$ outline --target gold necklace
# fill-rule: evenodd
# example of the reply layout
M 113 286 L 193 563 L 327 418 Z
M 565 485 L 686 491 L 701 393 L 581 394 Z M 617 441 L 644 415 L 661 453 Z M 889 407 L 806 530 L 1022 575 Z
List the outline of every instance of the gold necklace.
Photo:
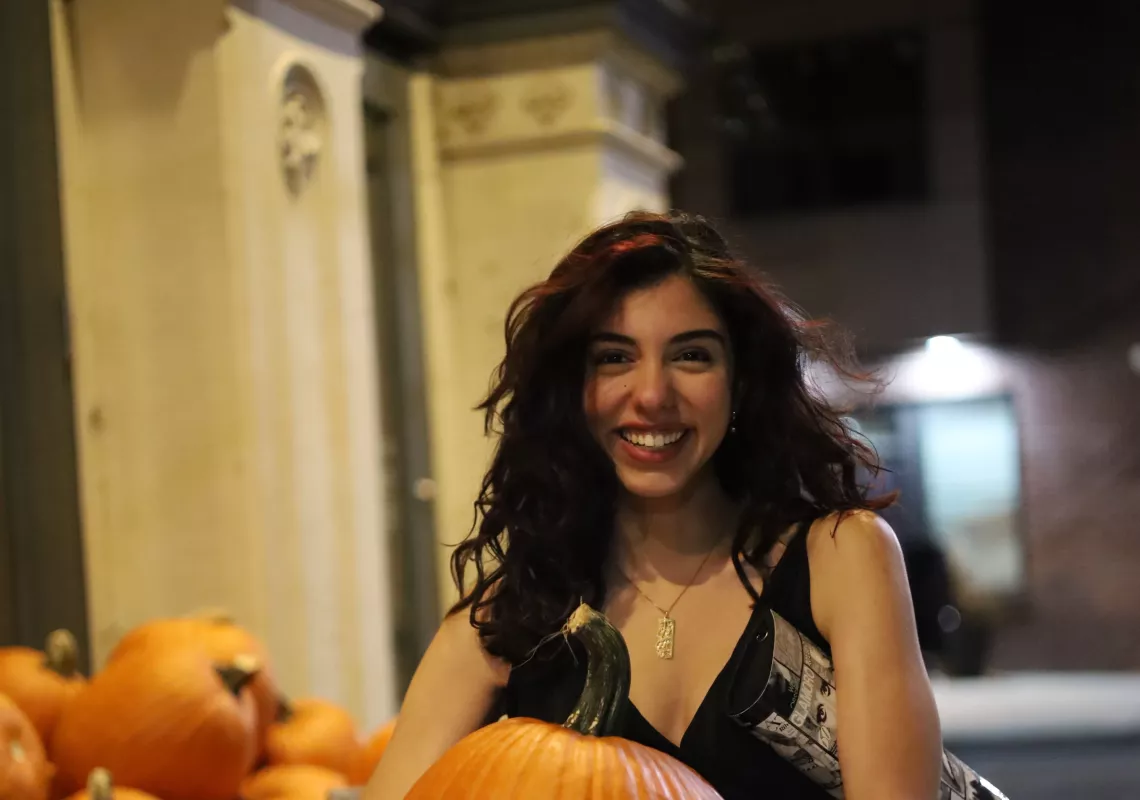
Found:
M 694 583 L 714 551 L 710 549 L 697 568 L 690 580 L 670 606 L 666 609 L 659 606 L 632 581 L 620 567 L 615 567 L 622 578 L 634 588 L 643 598 L 663 614 L 658 621 L 655 649 L 658 659 L 672 659 L 674 654 L 676 622 L 670 615 L 672 610 L 688 590 Z

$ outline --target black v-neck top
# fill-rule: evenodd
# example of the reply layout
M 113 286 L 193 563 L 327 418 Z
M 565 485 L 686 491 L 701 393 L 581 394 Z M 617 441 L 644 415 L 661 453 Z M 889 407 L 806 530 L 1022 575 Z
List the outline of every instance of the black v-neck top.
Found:
M 754 611 L 730 658 L 712 684 L 677 747 L 652 726 L 631 702 L 619 735 L 671 755 L 700 773 L 726 800 L 811 800 L 829 798 L 828 794 L 728 717 L 728 691 L 735 662 L 741 657 L 748 637 L 758 628 L 759 615 Z M 583 651 L 562 648 L 559 655 L 545 662 L 532 661 L 513 670 L 495 711 L 495 716 L 526 717 L 557 723 L 565 721 L 584 687 L 586 662 Z M 797 532 L 765 584 L 762 597 L 766 603 L 828 653 L 830 648 L 812 619 L 810 603 L 810 578 L 807 554 L 805 525 Z

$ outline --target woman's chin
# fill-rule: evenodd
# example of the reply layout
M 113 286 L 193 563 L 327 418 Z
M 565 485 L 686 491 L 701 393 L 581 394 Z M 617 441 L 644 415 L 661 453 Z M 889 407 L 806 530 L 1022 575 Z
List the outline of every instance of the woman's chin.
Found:
M 686 487 L 688 481 L 666 474 L 637 474 L 633 475 L 623 474 L 619 470 L 619 477 L 626 492 L 635 497 L 648 500 L 666 498 L 681 494 Z

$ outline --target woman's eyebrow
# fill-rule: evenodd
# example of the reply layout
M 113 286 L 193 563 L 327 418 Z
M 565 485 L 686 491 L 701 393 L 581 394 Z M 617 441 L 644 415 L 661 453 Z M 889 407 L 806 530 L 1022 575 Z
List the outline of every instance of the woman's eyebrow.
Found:
M 591 343 L 607 343 L 627 345 L 632 347 L 636 345 L 636 341 L 631 337 L 613 332 L 607 331 L 603 331 L 591 337 Z
M 713 339 L 723 346 L 726 346 L 726 341 L 724 335 L 713 329 L 697 329 L 677 334 L 670 339 L 672 344 L 685 343 L 701 339 Z
M 726 347 L 726 341 L 724 335 L 713 329 L 696 329 L 676 334 L 670 338 L 670 344 L 680 344 L 702 339 L 712 339 Z M 626 345 L 631 347 L 636 346 L 636 340 L 629 336 L 609 331 L 603 331 L 591 337 L 591 343 L 608 343 Z

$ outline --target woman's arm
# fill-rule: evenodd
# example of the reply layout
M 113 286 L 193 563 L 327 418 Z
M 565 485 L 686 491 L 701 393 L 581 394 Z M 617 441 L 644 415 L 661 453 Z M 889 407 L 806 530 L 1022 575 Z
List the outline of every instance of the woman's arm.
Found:
M 445 619 L 421 661 L 406 693 L 394 734 L 376 770 L 364 790 L 362 800 L 398 800 L 404 797 L 418 778 L 456 742 L 479 727 L 490 710 L 498 690 L 505 685 L 509 671 L 508 667 L 485 652 L 466 612 L 460 612 Z
M 808 539 L 812 610 L 817 626 L 831 645 L 837 690 L 839 755 L 847 800 L 933 800 L 938 794 L 942 747 L 937 709 L 919 647 L 911 599 L 901 549 L 892 530 L 883 520 L 868 511 L 844 515 L 836 530 L 837 516 L 821 520 L 813 526 Z

